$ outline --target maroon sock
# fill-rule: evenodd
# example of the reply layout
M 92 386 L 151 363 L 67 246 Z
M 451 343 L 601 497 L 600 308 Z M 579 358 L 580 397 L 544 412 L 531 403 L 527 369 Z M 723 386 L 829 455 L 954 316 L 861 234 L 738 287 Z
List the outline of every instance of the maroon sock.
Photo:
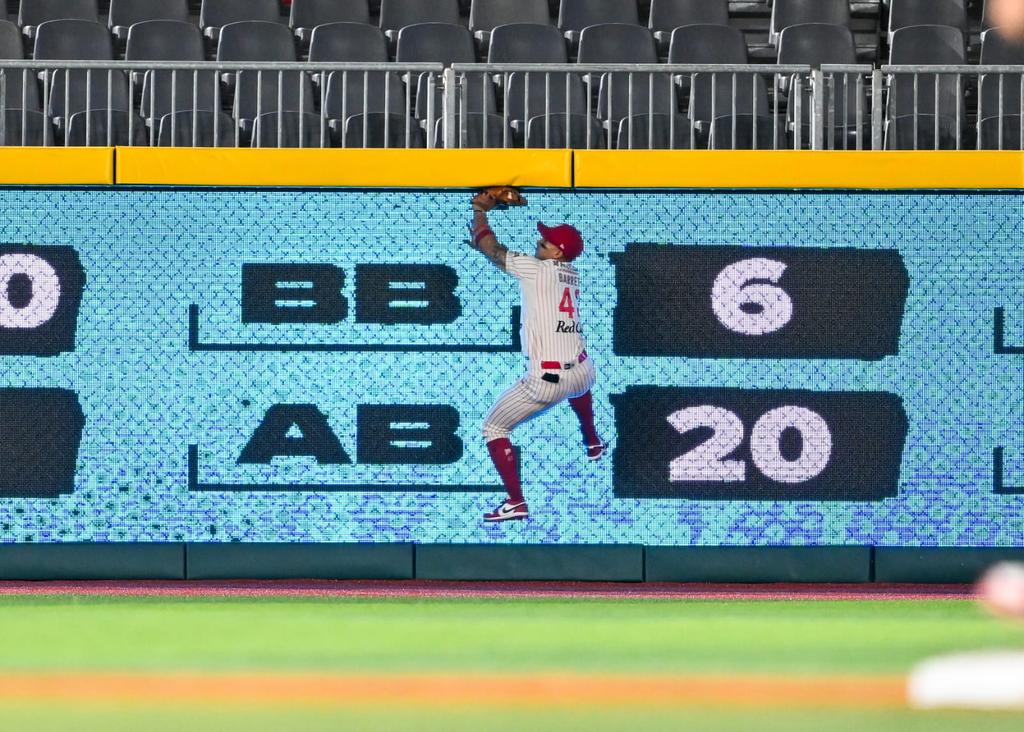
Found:
M 487 447 L 492 460 L 509 495 L 509 502 L 514 504 L 524 502 L 519 473 L 516 451 L 509 439 L 505 438 L 498 438 L 487 443 Z
M 593 446 L 600 443 L 600 439 L 597 433 L 594 423 L 593 403 L 592 392 L 589 391 L 578 397 L 568 399 L 569 403 L 578 418 L 586 446 Z

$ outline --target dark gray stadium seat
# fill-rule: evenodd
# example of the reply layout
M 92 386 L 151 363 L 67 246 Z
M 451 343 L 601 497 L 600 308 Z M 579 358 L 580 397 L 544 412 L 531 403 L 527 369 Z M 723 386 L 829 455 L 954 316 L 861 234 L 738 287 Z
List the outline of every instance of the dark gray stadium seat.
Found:
M 587 107 L 586 91 L 583 80 L 577 75 L 558 73 L 549 73 L 531 72 L 527 81 L 527 74 L 520 72 L 510 74 L 505 92 L 505 106 L 510 120 L 521 121 L 543 113 L 562 113 L 585 114 Z M 568 80 L 568 94 L 566 88 Z
M 636 115 L 622 119 L 619 124 L 617 140 L 617 148 L 622 149 L 691 149 L 691 129 L 690 120 L 682 115 L 653 114 L 655 115 Z
M 390 112 L 398 114 L 405 114 L 408 104 L 410 109 L 414 107 L 414 100 L 406 98 L 408 93 L 401 76 L 395 72 L 331 72 L 328 77 L 327 87 L 324 98 L 324 113 L 326 118 L 337 123 L 355 114 L 366 112 Z M 366 90 L 364 96 L 364 81 Z
M 491 34 L 488 55 L 488 63 L 567 63 L 568 57 L 564 37 L 554 26 L 528 23 L 503 24 L 494 28 Z
M 511 127 L 507 127 L 503 116 L 495 114 L 467 114 L 464 119 L 458 118 L 456 130 L 457 140 L 455 147 L 460 148 L 491 148 L 514 147 L 515 143 L 514 133 Z M 443 133 L 443 119 L 439 119 L 435 125 L 435 132 L 434 145 L 439 148 L 444 146 Z
M 606 24 L 639 24 L 639 14 L 636 0 L 561 0 L 558 18 L 558 28 L 563 31 L 573 47 L 578 43 L 583 29 L 593 25 Z
M 446 23 L 423 23 L 402 28 L 399 33 L 396 60 L 402 63 L 432 62 L 448 65 L 455 63 L 475 63 L 475 51 L 471 35 L 465 27 Z M 493 85 L 485 74 L 470 74 L 467 78 L 466 89 L 467 113 L 490 113 L 496 109 Z M 416 116 L 423 120 L 427 112 L 428 89 L 425 74 L 417 81 L 416 100 Z M 435 114 L 440 114 L 442 95 L 440 80 L 435 80 Z
M 369 0 L 292 0 L 289 25 L 302 44 L 309 44 L 314 28 L 327 24 L 342 23 L 366 24 L 370 23 Z
M 294 112 L 283 112 L 279 114 L 275 112 L 261 115 L 255 121 L 251 147 L 274 148 L 308 148 L 331 147 L 330 129 L 325 124 L 321 125 L 321 117 L 317 114 Z
M 894 32 L 904 28 L 923 25 L 942 25 L 955 27 L 965 34 L 968 30 L 965 0 L 890 0 L 889 19 L 889 36 L 891 44 Z
M 35 74 L 31 69 L 19 70 L 12 69 L 5 71 L 0 70 L 0 109 L 24 109 L 32 111 L 42 111 L 40 96 Z M 0 59 L 20 60 L 24 59 L 23 39 L 16 25 L 0 19 Z
M 672 31 L 676 28 L 688 25 L 700 24 L 727 25 L 729 21 L 728 0 L 652 0 L 648 25 L 660 47 L 667 50 L 670 40 Z
M 850 13 L 849 0 L 774 0 L 772 11 L 770 29 L 770 39 L 772 43 L 777 42 L 779 34 L 786 28 L 790 26 L 810 23 L 849 26 L 850 22 Z
M 65 120 L 69 115 L 89 109 L 98 110 L 108 108 L 122 110 L 130 109 L 127 78 L 119 71 L 79 70 L 55 71 L 50 78 L 48 111 L 59 127 L 63 127 Z M 82 20 L 56 20 L 43 23 L 37 28 L 34 57 L 38 60 L 85 60 L 108 61 L 113 59 L 113 49 L 111 36 L 107 28 L 98 22 Z
M 137 115 L 131 112 L 118 110 L 95 110 L 87 112 L 77 112 L 70 117 L 67 133 L 66 144 L 70 146 L 142 146 L 148 144 L 145 122 Z
M 981 74 L 980 85 L 978 118 L 999 117 L 1000 111 L 1004 115 L 1024 113 L 1021 107 L 1021 74 L 1009 73 L 1005 74 Z M 1008 41 L 995 31 L 986 31 L 982 36 L 981 65 L 1024 65 L 1024 45 Z M 1002 96 L 1002 105 L 1000 108 L 1000 96 Z
M 234 115 L 243 129 L 248 130 L 255 117 L 262 113 L 278 111 L 279 99 L 279 78 L 281 82 L 280 100 L 283 111 L 313 112 L 314 96 L 309 75 L 301 72 L 244 71 L 237 74 L 234 104 Z M 218 50 L 218 60 L 224 62 L 239 61 L 296 62 L 294 37 L 285 25 L 260 21 L 245 21 L 226 25 L 222 28 Z
M 381 30 L 374 26 L 364 24 L 347 22 L 338 22 L 318 26 L 312 30 L 310 42 L 309 62 L 388 62 L 388 50 L 386 38 Z
M 666 114 L 675 112 L 675 91 L 671 76 L 667 74 L 616 73 L 601 75 L 600 89 L 596 113 L 599 118 L 610 120 L 614 129 L 620 119 L 629 115 L 651 111 Z M 623 24 L 604 24 L 590 26 L 584 29 L 580 36 L 578 62 L 582 64 L 621 63 L 656 64 L 658 60 L 656 45 L 650 31 L 642 26 Z M 653 98 L 650 82 L 653 77 Z M 632 91 L 629 83 L 632 75 Z
M 111 0 L 108 18 L 108 26 L 118 41 L 123 42 L 127 39 L 130 26 L 138 23 L 156 20 L 165 20 L 185 22 L 190 22 L 189 5 L 188 0 Z
M 0 113 L 0 146 L 41 146 L 52 140 L 52 135 L 49 141 L 44 138 L 48 131 L 48 126 L 45 116 L 38 111 L 9 108 Z
M 183 111 L 165 115 L 159 121 L 158 145 L 164 147 L 233 147 L 235 143 L 235 125 L 230 116 L 223 112 L 200 111 L 194 114 L 190 111 Z
M 964 36 L 959 29 L 950 26 L 932 25 L 923 25 L 902 28 L 894 32 L 889 63 L 896 65 L 959 65 L 965 63 L 966 50 Z M 958 96 L 955 75 L 938 75 L 939 81 L 938 96 L 936 96 L 935 82 L 936 74 L 918 74 L 915 111 L 915 84 L 913 74 L 895 74 L 890 87 L 889 102 L 889 118 L 922 113 L 955 116 L 959 104 L 963 117 L 962 100 Z
M 399 31 L 407 26 L 430 23 L 460 24 L 460 13 L 458 0 L 381 0 L 379 25 L 389 39 L 394 40 L 398 37 Z
M 765 115 L 739 114 L 734 116 L 718 116 L 712 123 L 708 145 L 709 149 L 720 150 L 762 150 L 785 149 L 789 146 L 785 126 L 785 120 Z
M 551 25 L 550 9 L 547 0 L 473 0 L 469 17 L 469 27 L 483 50 L 488 53 L 492 31 L 497 27 L 512 24 L 518 25 L 526 24 Z
M 97 21 L 99 17 L 97 0 L 21 0 L 19 7 L 18 24 L 22 29 L 23 33 L 30 38 L 34 38 L 38 26 L 47 21 L 70 19 Z
M 920 115 L 904 115 L 888 120 L 885 129 L 885 150 L 957 150 L 957 130 L 955 118 L 943 115 L 922 114 Z M 938 128 L 938 134 L 936 137 L 936 124 Z
M 778 46 L 779 50 L 778 63 L 785 64 L 819 66 L 823 64 L 856 64 L 856 50 L 853 35 L 847 26 L 816 23 L 787 26 L 779 36 Z M 841 149 L 853 149 L 858 144 L 855 135 L 858 128 L 857 81 L 858 75 L 829 74 L 826 78 L 826 102 L 827 118 L 835 122 L 836 132 L 826 131 L 826 146 Z M 810 145 L 810 122 L 813 106 L 810 81 L 805 78 L 801 87 L 801 116 L 804 127 L 801 142 Z M 861 147 L 865 146 L 865 125 L 868 106 L 865 85 L 860 88 L 860 105 Z M 795 114 L 794 95 L 791 84 L 786 83 L 789 96 L 787 120 L 792 124 Z
M 260 21 L 278 23 L 282 21 L 280 13 L 280 5 L 278 0 L 202 0 L 200 15 L 200 25 L 206 37 L 216 41 L 222 28 L 227 25 L 238 22 L 251 21 Z
M 202 72 L 157 70 L 146 72 L 143 76 L 143 88 L 140 110 L 147 119 L 156 120 L 173 111 L 193 109 L 212 110 L 215 105 L 215 88 L 217 77 L 215 72 Z M 204 61 L 203 41 L 199 29 L 192 24 L 169 20 L 154 20 L 133 24 L 129 31 L 125 59 L 131 61 Z
M 1007 114 L 1002 116 L 1002 132 L 1000 136 L 1000 118 L 996 116 L 984 118 L 979 124 L 979 139 L 978 148 L 984 150 L 1021 150 L 1021 126 L 1024 119 L 1020 114 Z
M 425 143 L 422 129 L 413 120 L 400 115 L 382 113 L 378 112 L 351 116 L 345 123 L 342 141 L 344 147 L 355 148 L 407 148 L 424 148 Z
M 602 149 L 608 147 L 605 131 L 597 119 L 583 114 L 553 114 L 551 115 L 540 115 L 530 118 L 527 129 L 526 146 L 532 148 L 549 148 Z

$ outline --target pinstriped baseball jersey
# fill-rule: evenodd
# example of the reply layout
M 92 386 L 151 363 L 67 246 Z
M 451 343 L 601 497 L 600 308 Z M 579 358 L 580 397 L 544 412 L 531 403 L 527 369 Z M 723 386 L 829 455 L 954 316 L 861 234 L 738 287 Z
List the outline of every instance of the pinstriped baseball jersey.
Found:
M 506 271 L 519 281 L 522 296 L 521 335 L 523 351 L 529 358 L 531 371 L 540 370 L 541 361 L 575 362 L 586 347 L 582 331 L 581 317 L 578 306 L 581 286 L 579 274 L 570 263 L 553 260 L 542 260 L 522 253 L 510 252 L 506 258 Z

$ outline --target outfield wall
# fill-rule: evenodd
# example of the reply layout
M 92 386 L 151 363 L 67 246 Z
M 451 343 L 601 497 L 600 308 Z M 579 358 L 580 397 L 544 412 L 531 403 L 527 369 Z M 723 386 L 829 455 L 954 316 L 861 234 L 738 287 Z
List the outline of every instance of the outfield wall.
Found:
M 924 549 L 977 547 L 954 561 L 1024 547 L 1024 243 L 1020 231 L 1024 159 L 1016 153 L 575 153 L 564 151 L 281 151 L 96 149 L 0 151 L 0 371 L 0 543 L 0 577 L 33 575 L 29 567 L 73 567 L 98 544 L 128 542 L 164 569 L 143 575 L 238 576 L 248 561 L 268 575 L 386 576 L 506 576 L 516 562 L 586 579 L 744 579 L 763 564 L 761 579 L 905 579 Z M 493 399 L 523 371 L 515 323 L 516 285 L 465 246 L 468 188 L 498 181 L 532 187 L 528 209 L 495 213 L 492 224 L 512 248 L 531 249 L 535 220 L 575 222 L 589 240 L 580 268 L 589 351 L 599 367 L 597 422 L 614 447 L 610 460 L 584 465 L 570 411 L 562 406 L 517 430 L 531 521 L 486 527 L 478 517 L 501 498 L 478 428 Z M 217 551 L 230 542 L 263 546 L 259 554 Z M 294 547 L 312 543 L 321 551 L 304 565 Z M 30 544 L 67 545 L 67 552 L 37 554 Z

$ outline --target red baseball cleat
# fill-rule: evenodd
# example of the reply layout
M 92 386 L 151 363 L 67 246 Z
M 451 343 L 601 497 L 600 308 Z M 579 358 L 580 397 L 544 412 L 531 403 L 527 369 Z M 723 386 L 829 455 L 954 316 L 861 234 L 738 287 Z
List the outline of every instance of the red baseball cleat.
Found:
M 528 518 L 528 505 L 524 502 L 513 504 L 507 501 L 492 512 L 484 514 L 484 520 L 487 522 L 497 522 L 511 520 L 520 520 Z
M 585 447 L 587 459 L 593 461 L 599 460 L 608 449 L 608 443 L 602 441 L 595 445 L 586 445 Z

